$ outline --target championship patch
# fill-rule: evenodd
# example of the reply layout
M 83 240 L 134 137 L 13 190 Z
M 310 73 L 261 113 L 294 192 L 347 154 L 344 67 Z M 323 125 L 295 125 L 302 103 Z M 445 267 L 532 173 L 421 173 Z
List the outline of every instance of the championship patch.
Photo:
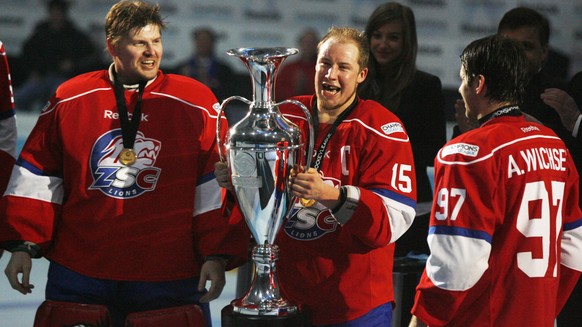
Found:
M 478 153 L 479 149 L 479 146 L 471 144 L 463 143 L 458 143 L 450 145 L 444 147 L 442 151 L 442 157 L 445 157 L 449 155 L 456 154 L 460 154 L 472 157 L 476 157 Z
M 331 212 L 325 207 L 319 204 L 309 207 L 304 207 L 300 205 L 296 205 L 286 222 L 283 228 L 286 234 L 291 238 L 302 241 L 309 241 L 317 239 L 328 233 L 334 232 L 337 228 L 338 224 L 336 220 L 331 216 Z
M 404 132 L 404 129 L 400 123 L 394 122 L 393 123 L 389 123 L 384 125 L 381 127 L 382 131 L 386 134 L 391 134 L 397 132 Z
M 119 161 L 119 154 L 124 150 L 121 129 L 116 129 L 103 134 L 95 143 L 92 149 L 90 157 L 90 169 L 94 180 L 89 189 L 98 189 L 106 195 L 114 198 L 123 199 L 137 197 L 145 192 L 154 190 L 161 172 L 160 168 L 155 167 L 155 163 L 160 151 L 161 146 L 161 142 L 157 140 L 144 137 L 142 132 L 137 132 L 134 148 L 137 157 L 135 163 L 130 166 L 126 166 Z

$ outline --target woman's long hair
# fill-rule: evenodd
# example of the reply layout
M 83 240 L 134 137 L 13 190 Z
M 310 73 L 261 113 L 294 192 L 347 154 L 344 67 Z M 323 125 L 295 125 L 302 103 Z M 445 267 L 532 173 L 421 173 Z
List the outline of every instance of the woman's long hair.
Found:
M 378 101 L 388 108 L 394 111 L 398 108 L 402 91 L 410 84 L 416 71 L 417 39 L 415 20 L 413 12 L 409 7 L 400 4 L 396 2 L 388 2 L 376 8 L 369 18 L 365 30 L 365 35 L 370 45 L 373 33 L 387 23 L 401 23 L 403 35 L 403 50 L 401 56 L 389 65 L 394 69 L 383 76 L 380 75 L 381 68 L 374 57 L 370 55 L 369 72 L 366 81 L 361 84 L 359 90 L 359 96 L 365 99 L 372 99 Z

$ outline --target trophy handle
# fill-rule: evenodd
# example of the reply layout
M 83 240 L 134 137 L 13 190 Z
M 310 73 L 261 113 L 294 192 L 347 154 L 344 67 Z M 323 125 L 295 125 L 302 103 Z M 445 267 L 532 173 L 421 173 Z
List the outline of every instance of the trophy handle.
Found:
M 304 112 L 305 116 L 306 116 L 309 128 L 309 138 L 308 151 L 306 157 L 306 162 L 305 166 L 308 170 L 311 165 L 312 157 L 313 157 L 314 141 L 315 134 L 314 131 L 314 127 L 312 123 L 311 113 L 305 105 L 299 101 L 289 99 L 278 103 L 274 105 L 277 106 L 284 104 L 293 104 L 300 107 Z
M 225 162 L 226 160 L 223 153 L 221 144 L 222 144 L 220 135 L 221 125 L 221 116 L 224 109 L 229 102 L 233 100 L 238 100 L 247 104 L 247 105 L 251 105 L 251 101 L 241 96 L 232 96 L 222 101 L 224 102 L 221 103 L 221 104 L 217 114 L 216 133 L 216 138 L 219 158 L 221 162 Z

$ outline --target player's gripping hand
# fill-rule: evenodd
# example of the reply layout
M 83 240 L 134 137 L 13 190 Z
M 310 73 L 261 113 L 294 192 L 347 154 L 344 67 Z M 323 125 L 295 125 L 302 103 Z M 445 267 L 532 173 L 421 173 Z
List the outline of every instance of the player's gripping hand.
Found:
M 220 161 L 215 163 L 215 169 L 214 173 L 219 186 L 225 188 L 229 190 L 233 190 L 233 187 L 230 174 L 230 171 L 228 167 L 227 163 Z

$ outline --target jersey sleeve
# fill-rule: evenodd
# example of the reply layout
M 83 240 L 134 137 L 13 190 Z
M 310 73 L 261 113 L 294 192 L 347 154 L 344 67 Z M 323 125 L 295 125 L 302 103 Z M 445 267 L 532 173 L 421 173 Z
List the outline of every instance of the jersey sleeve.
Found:
M 560 280 L 557 303 L 556 314 L 560 312 L 568 299 L 577 282 L 581 275 L 582 269 L 582 257 L 579 250 L 582 249 L 582 214 L 578 202 L 580 189 L 575 186 L 579 185 L 579 175 L 573 166 L 569 169 L 570 173 L 569 180 L 573 182 L 568 184 L 570 187 L 565 190 L 566 200 L 564 207 L 573 209 L 564 211 L 564 223 L 561 242 L 561 253 L 560 262 L 562 266 L 560 272 Z
M 428 242 L 430 251 L 425 270 L 419 283 L 412 312 L 430 326 L 445 326 L 456 314 L 464 301 L 470 301 L 468 290 L 472 289 L 471 294 L 475 294 L 474 289 L 477 283 L 482 279 L 488 268 L 488 263 L 491 252 L 492 237 L 495 226 L 495 217 L 499 217 L 498 208 L 495 199 L 497 181 L 491 179 L 496 173 L 486 174 L 480 173 L 485 169 L 491 171 L 496 167 L 477 164 L 470 164 L 460 161 L 436 164 L 435 177 L 435 199 L 430 215 Z M 443 153 L 442 149 L 438 157 Z
M 348 185 L 348 192 L 347 211 L 345 205 L 334 215 L 340 223 L 345 222 L 344 227 L 366 244 L 372 247 L 381 247 L 394 242 L 410 227 L 415 217 L 416 197 L 416 188 L 415 171 L 412 152 L 409 139 L 402 125 L 399 121 L 394 120 L 383 125 L 382 129 L 374 129 L 370 132 L 370 136 L 365 142 L 365 147 L 359 157 L 360 162 L 357 166 L 359 177 L 358 185 Z M 349 211 L 351 201 L 358 204 Z
M 55 119 L 56 111 L 50 108 L 41 114 L 35 126 L 29 136 L 12 171 L 11 177 L 2 204 L 3 217 L 0 223 L 0 241 L 15 240 L 21 240 L 30 241 L 45 247 L 50 243 L 55 220 L 63 202 L 64 191 L 62 166 L 60 150 L 58 143 L 58 124 Z
M 221 208 L 225 199 L 225 190 L 218 185 L 214 172 L 214 165 L 219 159 L 216 134 L 217 119 L 221 119 L 221 134 L 225 136 L 228 126 L 225 116 L 217 117 L 218 109 L 218 104 L 213 94 L 209 91 L 206 97 L 206 110 L 204 129 L 200 137 L 203 153 L 198 159 L 199 174 L 200 178 L 197 184 L 194 207 L 194 220 L 195 246 L 199 254 L 204 257 L 211 255 L 227 255 L 231 257 L 227 269 L 231 269 L 243 263 L 248 257 L 248 249 L 250 238 L 250 233 L 246 227 L 242 214 L 236 209 L 229 215 L 223 215 Z

